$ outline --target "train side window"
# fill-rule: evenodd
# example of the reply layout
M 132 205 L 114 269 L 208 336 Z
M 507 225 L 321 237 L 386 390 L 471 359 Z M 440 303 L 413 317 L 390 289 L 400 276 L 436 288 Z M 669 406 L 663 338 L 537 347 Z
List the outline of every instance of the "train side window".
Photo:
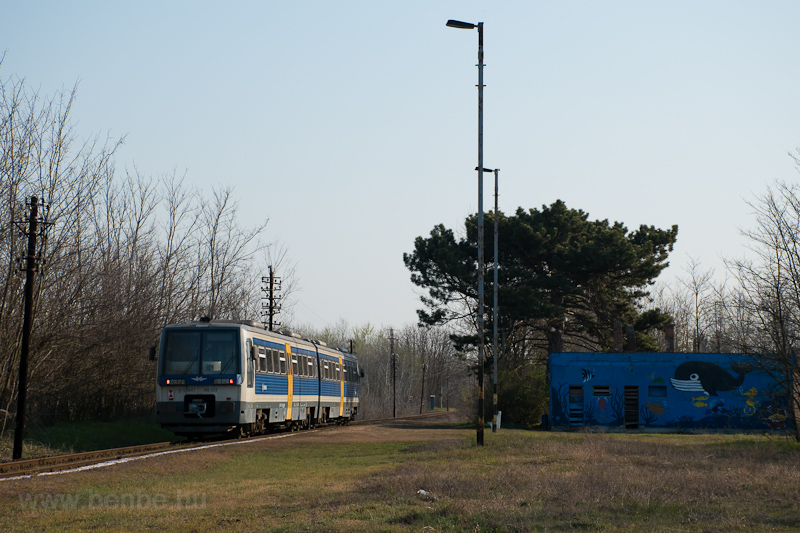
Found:
M 279 357 L 279 366 L 280 374 L 285 375 L 286 373 L 286 361 L 285 354 L 284 352 L 280 352 Z
M 323 364 L 323 379 L 328 379 L 329 377 L 329 366 L 327 362 L 326 362 L 324 363 Z
M 298 362 L 296 357 L 293 357 L 292 360 L 292 373 L 293 375 L 297 375 L 298 373 Z
M 340 367 L 337 363 L 337 365 L 335 365 L 335 374 L 334 379 L 338 381 L 341 381 L 341 376 Z
M 279 355 L 278 351 L 273 349 L 270 354 L 271 364 L 270 368 L 272 373 L 276 373 L 276 374 L 280 373 Z
M 258 350 L 259 363 L 258 370 L 263 372 L 267 372 L 267 366 L 266 351 L 263 347 L 259 347 Z
M 309 377 L 313 377 L 314 375 L 313 357 L 308 357 L 307 360 L 306 368 L 307 370 L 307 374 Z
M 303 359 L 303 375 L 306 376 L 310 376 L 310 369 L 309 367 L 310 363 L 309 358 L 308 356 L 304 356 Z

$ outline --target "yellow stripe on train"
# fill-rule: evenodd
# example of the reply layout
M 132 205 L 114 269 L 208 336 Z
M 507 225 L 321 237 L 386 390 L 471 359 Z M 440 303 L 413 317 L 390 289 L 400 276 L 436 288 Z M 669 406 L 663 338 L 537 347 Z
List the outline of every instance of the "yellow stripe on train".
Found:
M 286 344 L 286 363 L 287 369 L 288 391 L 286 420 L 292 420 L 293 404 L 293 384 L 291 346 L 288 344 Z
M 344 416 L 343 404 L 344 402 L 344 392 L 345 386 L 343 378 L 343 372 L 344 368 L 341 356 L 338 359 L 340 366 L 341 371 L 339 372 L 340 388 L 340 402 L 339 417 Z

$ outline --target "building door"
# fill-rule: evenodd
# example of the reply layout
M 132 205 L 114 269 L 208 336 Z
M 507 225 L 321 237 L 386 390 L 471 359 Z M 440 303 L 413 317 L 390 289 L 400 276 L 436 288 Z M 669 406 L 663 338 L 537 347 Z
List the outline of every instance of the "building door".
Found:
M 624 386 L 624 424 L 626 429 L 637 429 L 639 426 L 639 390 L 638 386 Z
M 584 413 L 584 409 L 583 386 L 569 386 L 569 418 L 570 426 L 579 426 L 583 425 Z

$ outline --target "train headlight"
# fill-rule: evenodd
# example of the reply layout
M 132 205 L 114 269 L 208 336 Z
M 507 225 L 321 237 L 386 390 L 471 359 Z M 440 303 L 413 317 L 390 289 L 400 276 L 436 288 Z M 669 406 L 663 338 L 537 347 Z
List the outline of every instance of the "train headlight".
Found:
M 235 384 L 235 382 L 234 378 L 217 378 L 213 380 L 213 384 L 218 385 L 231 385 Z
M 179 379 L 167 378 L 165 382 L 166 385 L 185 385 L 185 379 Z

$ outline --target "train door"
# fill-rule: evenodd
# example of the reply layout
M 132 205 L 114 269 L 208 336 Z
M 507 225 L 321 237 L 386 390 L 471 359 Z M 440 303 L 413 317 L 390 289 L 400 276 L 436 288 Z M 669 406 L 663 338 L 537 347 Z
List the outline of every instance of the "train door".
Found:
M 322 376 L 318 346 L 314 342 L 314 347 L 315 353 L 313 361 L 315 384 L 316 397 L 314 401 L 314 418 L 318 420 L 321 416 L 322 408 L 321 404 L 322 384 Z
M 247 387 L 251 389 L 254 388 L 254 378 L 255 374 L 254 363 L 257 357 L 257 353 L 254 349 L 251 339 L 246 339 L 246 348 L 245 355 L 247 363 L 246 368 L 246 373 Z

